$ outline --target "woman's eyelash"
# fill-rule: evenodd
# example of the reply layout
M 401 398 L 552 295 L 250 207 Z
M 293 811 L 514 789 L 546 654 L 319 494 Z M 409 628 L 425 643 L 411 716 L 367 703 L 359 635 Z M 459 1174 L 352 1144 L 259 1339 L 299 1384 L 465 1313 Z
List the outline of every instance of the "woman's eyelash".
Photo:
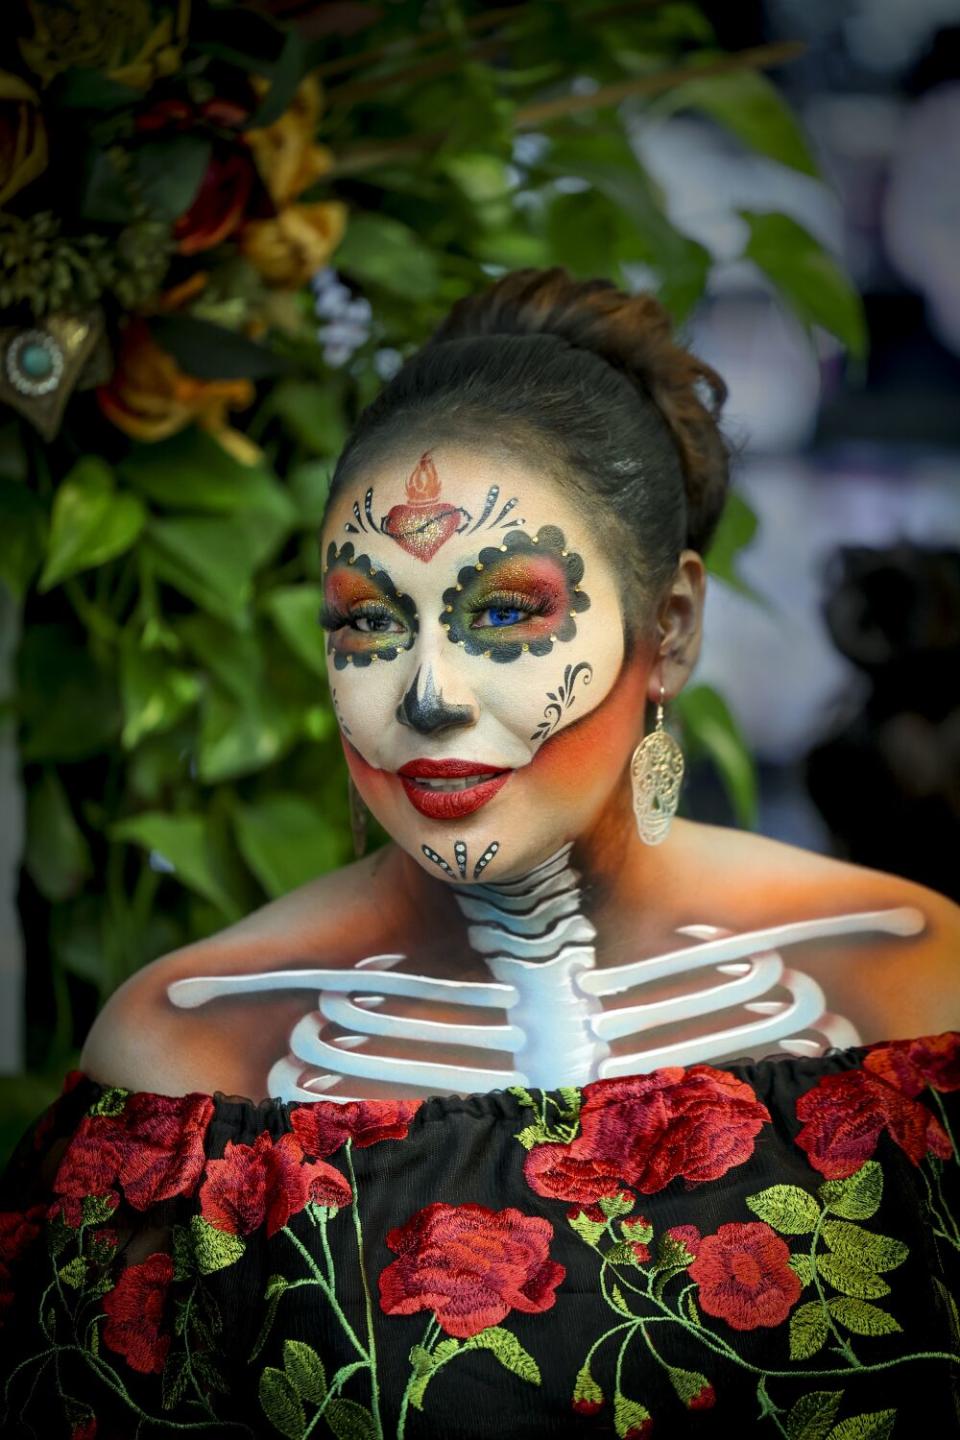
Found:
M 322 606 L 318 617 L 321 627 L 326 631 L 334 632 L 361 618 L 376 619 L 397 619 L 396 615 L 389 607 L 372 602 L 365 602 L 348 612 L 324 605 Z
M 517 609 L 530 616 L 537 616 L 549 613 L 552 604 L 547 596 L 533 597 L 527 593 L 513 592 L 497 592 L 467 604 L 467 609 L 469 614 L 476 615 L 491 609 Z

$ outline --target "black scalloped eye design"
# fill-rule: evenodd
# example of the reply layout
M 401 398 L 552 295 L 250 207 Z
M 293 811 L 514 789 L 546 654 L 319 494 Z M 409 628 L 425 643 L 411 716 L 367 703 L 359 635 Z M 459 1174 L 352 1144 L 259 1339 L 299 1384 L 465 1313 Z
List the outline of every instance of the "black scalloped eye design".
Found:
M 324 574 L 335 564 L 348 564 L 375 581 L 385 597 L 403 613 L 409 624 L 408 638 L 400 645 L 390 645 L 366 652 L 345 653 L 334 650 L 333 634 L 327 638 L 327 654 L 332 654 L 335 669 L 341 670 L 350 665 L 359 668 L 368 667 L 375 659 L 379 662 L 392 660 L 403 650 L 411 649 L 419 629 L 419 619 L 413 599 L 404 592 L 398 591 L 386 572 L 373 565 L 368 556 L 355 554 L 353 543 L 348 541 L 338 548 L 335 541 L 330 541 L 326 555 Z
M 501 546 L 481 549 L 476 563 L 465 566 L 458 572 L 456 585 L 443 592 L 444 611 L 439 618 L 451 642 L 462 645 L 469 654 L 484 655 L 500 664 L 519 658 L 523 654 L 546 655 L 551 653 L 554 640 L 568 641 L 577 634 L 573 612 L 579 613 L 590 607 L 589 595 L 578 588 L 584 573 L 584 564 L 580 555 L 565 549 L 565 537 L 558 527 L 549 525 L 540 528 L 535 536 L 520 530 L 510 532 Z M 554 557 L 566 573 L 568 593 L 563 615 L 552 634 L 529 641 L 503 639 L 491 642 L 489 631 L 480 634 L 469 626 L 470 613 L 465 608 L 465 600 L 478 581 L 482 568 L 491 567 L 503 560 L 505 554 L 541 554 L 545 552 Z

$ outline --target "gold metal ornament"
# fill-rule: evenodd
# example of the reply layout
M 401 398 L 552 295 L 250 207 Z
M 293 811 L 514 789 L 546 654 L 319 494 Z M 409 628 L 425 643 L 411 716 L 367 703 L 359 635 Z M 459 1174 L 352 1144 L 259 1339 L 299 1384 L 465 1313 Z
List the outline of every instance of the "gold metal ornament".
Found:
M 74 389 L 86 389 L 109 379 L 112 363 L 104 337 L 104 317 L 98 306 L 79 313 L 56 312 L 28 327 L 0 327 L 0 402 L 21 413 L 48 443 L 58 434 L 67 400 Z
M 655 730 L 644 737 L 634 752 L 631 763 L 633 805 L 639 835 L 644 844 L 655 845 L 661 843 L 666 837 L 677 808 L 684 771 L 683 753 L 676 739 L 663 727 L 663 686 L 661 682 Z
M 349 816 L 355 856 L 359 859 L 365 854 L 367 843 L 367 831 L 369 812 L 351 776 L 348 777 Z

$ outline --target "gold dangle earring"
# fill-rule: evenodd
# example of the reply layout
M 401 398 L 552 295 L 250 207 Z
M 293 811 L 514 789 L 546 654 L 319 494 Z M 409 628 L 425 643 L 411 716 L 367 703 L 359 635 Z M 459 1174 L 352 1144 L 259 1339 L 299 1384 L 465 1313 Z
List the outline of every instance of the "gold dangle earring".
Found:
M 633 804 L 639 836 L 644 843 L 654 845 L 661 843 L 667 836 L 673 816 L 676 812 L 684 770 L 683 752 L 676 740 L 663 726 L 663 685 L 661 680 L 655 729 L 639 743 L 632 756 L 631 773 Z
M 367 843 L 367 829 L 369 812 L 353 780 L 352 775 L 348 775 L 348 793 L 350 825 L 355 856 L 359 859 L 365 854 Z

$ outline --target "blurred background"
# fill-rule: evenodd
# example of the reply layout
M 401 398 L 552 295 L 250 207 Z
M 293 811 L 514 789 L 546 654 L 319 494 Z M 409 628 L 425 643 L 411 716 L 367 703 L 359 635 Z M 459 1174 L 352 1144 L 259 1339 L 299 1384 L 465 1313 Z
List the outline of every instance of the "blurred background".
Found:
M 0 1064 L 5 1133 L 11 1138 L 57 1090 L 101 1001 L 136 968 L 352 857 L 346 779 L 325 681 L 316 536 L 330 472 L 353 418 L 459 297 L 515 266 L 556 264 L 660 295 L 685 339 L 728 380 L 726 427 L 738 450 L 731 501 L 707 560 L 710 580 L 702 661 L 667 718 L 688 759 L 680 812 L 904 875 L 960 900 L 960 265 L 960 12 L 946 0 L 758 0 L 740 5 L 655 3 L 346 3 L 117 0 L 105 27 L 96 0 L 18 0 L 6 10 L 0 93 Z

